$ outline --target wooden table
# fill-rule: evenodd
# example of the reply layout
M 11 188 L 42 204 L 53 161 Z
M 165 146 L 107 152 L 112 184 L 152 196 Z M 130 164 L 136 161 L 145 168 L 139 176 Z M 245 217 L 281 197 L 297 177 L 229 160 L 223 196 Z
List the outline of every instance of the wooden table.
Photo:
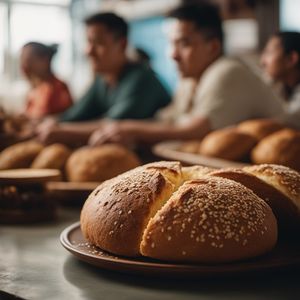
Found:
M 178 280 L 155 278 L 148 278 L 102 270 L 79 261 L 70 254 L 60 245 L 59 236 L 63 228 L 79 220 L 79 210 L 72 208 L 61 210 L 58 221 L 42 225 L 18 226 L 6 226 L 0 225 L 0 290 L 13 294 L 28 300 L 43 299 L 66 299 L 70 300 L 95 299 L 131 299 L 148 300 L 161 299 L 207 299 L 300 299 L 300 270 L 295 269 L 290 271 L 259 274 L 249 277 L 244 277 L 209 279 Z M 0 293 L 0 299 L 8 299 Z

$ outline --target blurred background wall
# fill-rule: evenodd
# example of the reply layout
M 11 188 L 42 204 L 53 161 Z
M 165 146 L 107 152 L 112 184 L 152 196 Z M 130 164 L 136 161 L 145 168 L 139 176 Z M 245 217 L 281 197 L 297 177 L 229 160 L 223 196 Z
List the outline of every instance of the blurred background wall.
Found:
M 84 91 L 91 79 L 91 74 L 88 63 L 84 55 L 85 41 L 85 29 L 82 21 L 87 15 L 103 10 L 112 10 L 126 18 L 131 26 L 130 46 L 144 49 L 151 56 L 151 65 L 167 88 L 173 93 L 177 80 L 175 67 L 168 55 L 168 45 L 167 36 L 168 24 L 164 16 L 169 9 L 185 1 L 175 0 L 0 0 L 0 106 L 11 112 L 17 112 L 22 110 L 23 101 L 27 86 L 19 70 L 19 56 L 22 45 L 29 41 L 38 41 L 49 44 L 59 44 L 59 50 L 54 60 L 54 70 L 60 77 L 68 82 L 75 99 Z M 241 56 L 255 66 L 259 52 L 270 34 L 279 29 L 300 31 L 300 0 L 210 0 L 219 5 L 224 21 L 224 29 L 226 37 L 225 49 L 227 53 Z

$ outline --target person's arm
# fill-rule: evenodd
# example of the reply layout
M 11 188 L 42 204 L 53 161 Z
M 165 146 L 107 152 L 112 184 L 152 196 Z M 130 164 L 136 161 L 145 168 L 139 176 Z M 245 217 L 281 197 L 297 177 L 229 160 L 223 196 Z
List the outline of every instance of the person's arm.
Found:
M 199 117 L 191 120 L 185 124 L 179 125 L 171 125 L 158 122 L 131 121 L 115 122 L 103 127 L 92 134 L 89 140 L 89 145 L 98 145 L 109 142 L 114 142 L 126 144 L 135 143 L 148 143 L 152 144 L 158 142 L 166 140 L 181 140 L 200 139 L 204 137 L 211 129 L 209 120 L 206 118 Z
M 48 124 L 43 124 L 43 127 L 39 128 L 37 134 L 38 140 L 46 144 L 61 143 L 72 147 L 76 147 L 81 146 L 87 144 L 89 138 L 92 132 L 103 127 L 103 126 L 109 122 L 108 120 L 97 120 L 99 121 L 76 123 L 60 123 L 60 124 L 53 122 L 54 123 L 49 122 Z

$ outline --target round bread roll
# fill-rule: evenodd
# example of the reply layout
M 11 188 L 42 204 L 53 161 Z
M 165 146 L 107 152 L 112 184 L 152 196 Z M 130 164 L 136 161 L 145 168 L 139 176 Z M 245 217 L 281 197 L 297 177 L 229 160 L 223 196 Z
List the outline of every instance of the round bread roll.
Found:
M 87 240 L 105 250 L 116 254 L 128 256 L 136 256 L 140 254 L 139 250 L 143 232 L 150 219 L 172 194 L 182 178 L 179 163 L 175 163 L 161 162 L 163 163 L 152 164 L 129 171 L 113 179 L 106 181 L 97 188 L 88 198 L 83 207 L 80 218 L 82 231 Z
M 256 138 L 257 141 L 259 141 L 265 137 L 271 134 L 284 128 L 284 125 L 275 120 L 271 119 L 254 119 L 252 120 L 248 120 L 238 124 L 237 129 L 241 132 L 248 134 Z
M 241 160 L 247 157 L 247 156 L 256 143 L 256 139 L 250 135 L 245 133 L 240 132 L 235 128 L 231 127 L 214 131 L 205 136 L 200 145 L 199 153 L 203 155 L 209 156 L 231 160 Z
M 224 262 L 238 260 L 262 254 L 270 250 L 275 245 L 277 238 L 277 223 L 270 207 L 250 190 L 237 182 L 227 179 L 214 177 L 205 175 L 210 169 L 200 167 L 194 168 L 201 179 L 186 181 L 193 168 L 182 168 L 178 162 L 159 162 L 139 167 L 103 183 L 90 195 L 83 207 L 80 218 L 82 231 L 86 239 L 93 244 L 116 255 L 135 256 L 142 255 L 153 258 L 172 261 L 199 262 Z
M 71 154 L 71 150 L 69 148 L 62 144 L 53 144 L 51 145 L 46 147 L 40 152 L 31 165 L 31 168 L 42 169 L 58 169 L 62 171 L 64 170 L 64 167 L 67 160 Z
M 69 158 L 66 164 L 66 174 L 69 181 L 78 182 L 86 182 L 90 181 L 95 182 L 100 182 L 112 178 L 117 175 L 136 167 L 140 165 L 140 162 L 137 156 L 131 151 L 119 145 L 111 144 L 101 146 L 92 148 L 86 147 L 76 150 Z
M 9 169 L 24 168 L 28 168 L 37 155 L 42 151 L 43 145 L 37 142 L 33 141 L 28 141 L 26 142 L 18 143 L 3 150 L 0 155 L 0 170 Z
M 259 164 L 275 164 L 284 165 L 292 168 L 300 172 L 300 132 L 295 130 L 289 129 L 284 129 L 270 135 L 262 140 L 260 143 L 258 143 L 251 153 L 251 158 L 254 163 Z
M 256 166 L 246 167 L 242 169 L 223 169 L 214 171 L 209 174 L 212 176 L 217 176 L 233 180 L 242 184 L 253 191 L 258 196 L 262 199 L 267 202 L 272 209 L 278 221 L 279 226 L 285 237 L 290 231 L 294 232 L 300 229 L 300 174 L 293 170 L 284 166 L 272 165 L 262 165 Z

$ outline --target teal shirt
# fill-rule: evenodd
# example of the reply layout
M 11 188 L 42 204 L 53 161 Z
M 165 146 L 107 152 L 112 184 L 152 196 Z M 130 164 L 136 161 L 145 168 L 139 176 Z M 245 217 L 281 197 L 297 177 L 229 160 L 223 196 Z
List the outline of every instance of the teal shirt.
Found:
M 60 117 L 60 121 L 65 122 L 80 121 L 84 121 L 102 118 L 119 119 L 144 119 L 153 117 L 157 110 L 167 105 L 171 101 L 170 96 L 160 82 L 152 70 L 141 64 L 128 64 L 125 67 L 116 86 L 110 89 L 98 75 L 86 94 Z

